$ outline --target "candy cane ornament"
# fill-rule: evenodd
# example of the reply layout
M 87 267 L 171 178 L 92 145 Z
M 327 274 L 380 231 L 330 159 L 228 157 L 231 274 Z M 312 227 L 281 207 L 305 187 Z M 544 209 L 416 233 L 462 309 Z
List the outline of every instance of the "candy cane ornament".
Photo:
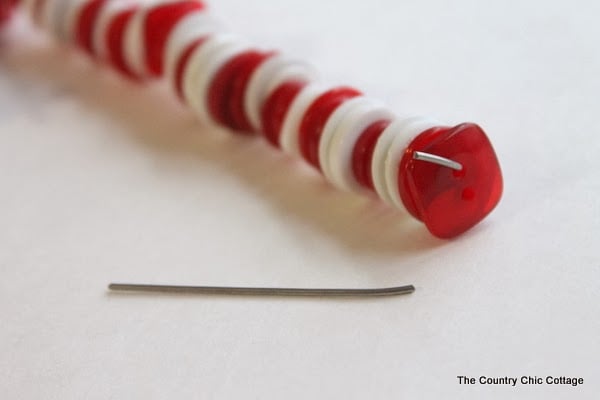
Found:
M 501 198 L 503 184 L 499 163 L 488 137 L 477 124 L 465 123 L 451 127 L 423 117 L 398 117 L 381 104 L 368 98 L 352 87 L 331 87 L 319 82 L 312 67 L 273 51 L 262 50 L 225 31 L 222 24 L 209 14 L 204 3 L 198 0 L 153 1 L 144 3 L 133 0 L 0 0 L 0 23 L 6 22 L 18 4 L 39 27 L 48 31 L 59 41 L 76 45 L 95 59 L 136 80 L 165 77 L 181 100 L 190 106 L 202 122 L 228 128 L 233 132 L 249 134 L 259 132 L 272 146 L 302 159 L 320 171 L 329 182 L 343 190 L 377 195 L 385 202 L 423 222 L 432 234 L 441 238 L 453 238 L 474 226 L 493 210 Z

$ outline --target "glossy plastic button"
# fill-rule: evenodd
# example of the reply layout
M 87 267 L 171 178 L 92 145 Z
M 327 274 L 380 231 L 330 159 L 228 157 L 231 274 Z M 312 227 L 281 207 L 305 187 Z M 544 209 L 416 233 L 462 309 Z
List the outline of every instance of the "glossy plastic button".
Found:
M 496 155 L 490 142 L 483 130 L 475 124 L 465 123 L 449 129 L 431 129 L 416 137 L 410 144 L 399 166 L 398 185 L 402 199 L 409 212 L 424 222 L 431 233 L 439 238 L 450 238 L 458 235 L 472 227 L 490 213 L 499 201 L 502 193 L 503 184 L 500 167 Z M 440 156 L 459 163 L 463 166 L 460 171 L 425 161 L 412 159 L 415 150 Z

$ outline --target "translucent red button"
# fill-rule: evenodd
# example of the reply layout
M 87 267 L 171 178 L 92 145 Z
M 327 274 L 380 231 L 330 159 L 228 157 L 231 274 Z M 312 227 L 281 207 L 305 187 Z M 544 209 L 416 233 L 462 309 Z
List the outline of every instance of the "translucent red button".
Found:
M 409 212 L 424 223 L 432 234 L 441 238 L 449 238 L 459 235 L 475 225 L 491 212 L 499 201 L 502 193 L 503 184 L 500 167 L 491 143 L 481 128 L 475 124 L 465 123 L 452 128 L 434 128 L 422 133 L 411 142 L 401 161 L 398 182 L 401 198 Z M 425 152 L 449 159 L 461 164 L 462 170 L 456 170 L 434 163 L 412 159 L 415 151 Z

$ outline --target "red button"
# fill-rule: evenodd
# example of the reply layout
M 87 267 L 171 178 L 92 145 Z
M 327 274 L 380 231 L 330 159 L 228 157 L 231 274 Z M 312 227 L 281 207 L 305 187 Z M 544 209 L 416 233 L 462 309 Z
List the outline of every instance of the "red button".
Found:
M 245 89 L 253 71 L 263 62 L 269 57 L 273 55 L 273 52 L 263 52 L 255 50 L 248 50 L 237 55 L 223 65 L 216 73 L 210 86 L 208 93 L 208 99 L 209 111 L 215 120 L 235 131 L 249 133 L 253 131 L 252 127 L 246 115 L 244 107 L 244 99 Z
M 248 57 L 245 62 L 240 65 L 235 74 L 231 82 L 231 90 L 228 110 L 229 114 L 228 119 L 230 128 L 239 131 L 246 132 L 250 132 L 254 131 L 246 113 L 244 101 L 247 87 L 253 72 L 265 61 L 277 53 L 269 52 L 260 53 L 253 57 Z
M 261 118 L 262 132 L 267 140 L 276 147 L 280 148 L 280 137 L 282 125 L 287 112 L 291 104 L 302 88 L 308 84 L 304 81 L 290 80 L 283 83 L 276 88 L 265 101 L 261 108 Z
M 354 147 L 352 155 L 352 167 L 354 176 L 357 182 L 367 189 L 374 190 L 374 186 L 372 176 L 372 169 L 371 167 L 374 149 L 378 139 L 391 121 L 387 120 L 383 120 L 375 122 L 366 128 L 361 134 Z
M 175 26 L 183 17 L 192 12 L 196 12 L 205 8 L 204 4 L 199 1 L 191 1 L 186 0 L 176 2 L 163 4 L 152 7 L 148 12 L 145 18 L 144 31 L 144 37 L 146 53 L 146 64 L 150 72 L 155 76 L 161 76 L 163 69 L 163 62 L 164 50 L 169 34 Z
M 76 24 L 76 41 L 79 47 L 80 47 L 90 55 L 94 55 L 93 50 L 93 43 L 92 41 L 94 28 L 101 9 L 103 7 L 107 0 L 91 0 L 83 6 Z
M 175 92 L 181 101 L 185 102 L 185 97 L 183 91 L 183 76 L 186 67 L 192 55 L 198 47 L 199 47 L 209 38 L 207 36 L 196 39 L 187 46 L 184 50 L 176 63 L 174 81 Z
M 128 77 L 132 79 L 137 78 L 130 70 L 125 61 L 123 51 L 123 38 L 126 26 L 139 6 L 132 6 L 130 8 L 120 12 L 111 20 L 106 32 L 106 40 L 108 51 L 108 55 L 111 65 Z
M 502 193 L 503 183 L 499 163 L 490 141 L 480 127 L 471 123 L 465 123 L 452 128 L 434 128 L 422 133 L 411 142 L 400 164 L 399 179 L 398 183 L 401 197 L 408 211 L 424 223 L 432 234 L 441 238 L 449 238 L 459 235 L 475 225 L 491 212 L 499 201 Z M 426 152 L 458 162 L 463 166 L 460 171 L 426 161 L 413 159 L 414 151 Z
M 306 161 L 317 168 L 321 170 L 319 158 L 319 144 L 322 132 L 328 119 L 338 106 L 347 100 L 360 95 L 362 93 L 352 87 L 339 87 L 326 92 L 316 99 L 310 106 L 303 117 L 300 125 L 299 134 L 299 143 L 301 152 Z
M 0 3 L 0 26 L 11 18 L 14 7 L 18 2 L 19 1 L 1 0 Z

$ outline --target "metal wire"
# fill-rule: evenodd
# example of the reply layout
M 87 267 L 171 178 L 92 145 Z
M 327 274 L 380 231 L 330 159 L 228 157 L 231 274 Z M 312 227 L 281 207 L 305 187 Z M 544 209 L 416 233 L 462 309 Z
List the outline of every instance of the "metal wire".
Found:
M 428 153 L 416 151 L 413 154 L 413 159 L 418 160 L 429 162 L 444 166 L 458 171 L 462 170 L 462 165 L 457 162 L 443 157 Z
M 382 288 L 363 288 L 359 289 L 349 288 L 289 288 L 267 287 L 235 287 L 213 286 L 193 286 L 171 285 L 137 284 L 125 283 L 110 283 L 108 289 L 112 291 L 142 292 L 163 293 L 196 294 L 227 295 L 277 296 L 303 296 L 326 297 L 356 297 L 379 296 L 388 296 L 409 294 L 415 291 L 414 285 L 410 285 Z

